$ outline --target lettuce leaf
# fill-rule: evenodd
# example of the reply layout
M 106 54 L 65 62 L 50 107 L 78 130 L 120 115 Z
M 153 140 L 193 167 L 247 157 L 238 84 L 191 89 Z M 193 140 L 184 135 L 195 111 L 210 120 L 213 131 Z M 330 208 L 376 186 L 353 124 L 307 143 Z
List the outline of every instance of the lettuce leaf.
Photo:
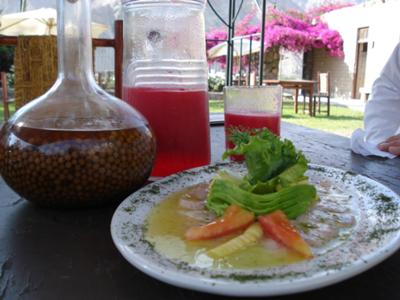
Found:
M 279 209 L 284 211 L 289 218 L 294 218 L 304 213 L 310 206 L 312 202 L 318 198 L 315 187 L 308 183 L 308 178 L 304 175 L 308 167 L 308 161 L 302 153 L 296 150 L 292 142 L 288 140 L 281 140 L 266 129 L 250 132 L 237 131 L 232 133 L 232 139 L 236 146 L 233 150 L 229 150 L 224 153 L 224 159 L 230 155 L 244 155 L 248 173 L 245 177 L 226 171 L 220 171 L 211 184 L 207 199 L 207 208 L 218 215 L 222 215 L 227 207 L 232 204 L 236 204 L 258 215 L 265 214 Z
M 296 150 L 292 142 L 288 140 L 281 141 L 278 137 L 273 134 L 266 129 L 255 131 L 254 135 L 247 133 L 233 133 L 234 138 L 235 148 L 231 150 L 226 151 L 223 156 L 224 159 L 231 155 L 244 155 L 246 164 L 248 171 L 246 178 L 252 186 L 260 182 L 265 183 L 280 174 L 284 171 L 298 163 L 298 168 L 304 169 L 302 176 L 307 168 L 307 160 L 301 152 Z M 284 174 L 281 180 L 291 181 L 293 176 L 297 176 L 297 169 L 290 173 Z
M 259 181 L 254 185 L 251 185 L 251 188 L 247 190 L 253 193 L 260 194 L 264 194 L 273 192 L 292 185 L 297 184 L 300 182 L 307 182 L 308 178 L 304 175 L 307 170 L 308 166 L 307 161 L 303 155 L 300 155 L 298 161 L 295 165 L 291 166 L 275 177 L 265 182 Z
M 213 181 L 210 187 L 206 207 L 220 217 L 231 204 L 236 204 L 248 210 L 253 212 L 257 215 L 262 215 L 267 214 L 279 209 L 285 212 L 288 218 L 292 219 L 306 212 L 310 206 L 317 198 L 316 190 L 314 186 L 307 184 L 301 184 L 282 189 L 281 191 L 262 195 L 255 194 L 242 189 L 232 181 L 216 178 Z

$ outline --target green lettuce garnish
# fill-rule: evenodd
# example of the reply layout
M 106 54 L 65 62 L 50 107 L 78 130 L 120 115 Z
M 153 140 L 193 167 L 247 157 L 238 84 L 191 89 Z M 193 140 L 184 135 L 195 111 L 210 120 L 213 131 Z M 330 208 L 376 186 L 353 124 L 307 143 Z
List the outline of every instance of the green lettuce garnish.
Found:
M 235 144 L 235 148 L 224 153 L 223 158 L 224 159 L 231 155 L 244 155 L 246 164 L 248 171 L 247 179 L 251 184 L 255 184 L 258 182 L 264 182 L 278 175 L 288 168 L 294 165 L 299 161 L 305 163 L 305 167 L 307 168 L 307 161 L 302 153 L 297 151 L 291 141 L 287 140 L 282 141 L 276 136 L 266 129 L 255 131 L 254 135 L 244 132 L 236 132 L 232 133 L 234 136 L 233 140 Z
M 304 155 L 296 149 L 292 142 L 288 140 L 281 140 L 266 129 L 248 132 L 236 130 L 231 133 L 231 139 L 235 145 L 234 149 L 226 151 L 223 156 L 224 159 L 231 155 L 244 155 L 248 173 L 243 177 L 224 171 L 220 172 L 214 179 L 210 187 L 206 207 L 218 215 L 222 215 L 227 207 L 232 204 L 236 204 L 258 215 L 266 214 L 279 209 L 284 211 L 289 218 L 294 218 L 304 213 L 317 198 L 316 188 L 308 183 L 308 178 L 304 175 L 308 167 L 308 162 Z

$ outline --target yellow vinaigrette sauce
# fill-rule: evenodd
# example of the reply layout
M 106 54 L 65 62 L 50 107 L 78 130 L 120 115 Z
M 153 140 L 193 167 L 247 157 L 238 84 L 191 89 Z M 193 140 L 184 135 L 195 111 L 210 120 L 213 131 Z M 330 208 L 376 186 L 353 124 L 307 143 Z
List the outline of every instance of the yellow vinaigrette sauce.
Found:
M 240 232 L 226 237 L 204 241 L 189 241 L 185 240 L 184 235 L 187 229 L 194 226 L 198 226 L 207 223 L 205 222 L 201 223 L 197 220 L 184 214 L 186 210 L 179 205 L 180 201 L 190 188 L 188 188 L 179 192 L 172 194 L 155 207 L 148 217 L 148 228 L 146 237 L 149 242 L 153 243 L 155 251 L 171 259 L 182 261 L 200 267 L 227 268 L 243 269 L 258 268 L 262 268 L 293 263 L 303 260 L 301 256 L 279 245 L 270 239 L 264 238 L 258 243 L 243 250 L 221 259 L 213 259 L 207 255 L 207 251 L 240 234 Z

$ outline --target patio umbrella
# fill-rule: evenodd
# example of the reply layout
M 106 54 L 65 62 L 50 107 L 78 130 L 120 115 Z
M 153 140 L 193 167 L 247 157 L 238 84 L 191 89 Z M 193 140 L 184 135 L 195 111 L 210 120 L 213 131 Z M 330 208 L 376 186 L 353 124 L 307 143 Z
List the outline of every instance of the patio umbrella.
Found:
M 227 55 L 227 42 L 223 42 L 223 43 L 218 44 L 207 51 L 208 58 L 215 58 Z M 248 39 L 242 39 L 242 54 L 243 56 L 251 54 L 250 53 L 250 40 Z M 240 56 L 240 48 L 241 46 L 240 39 L 235 39 L 234 42 L 234 52 L 233 54 L 235 57 Z M 260 51 L 261 45 L 262 44 L 258 41 L 254 40 L 252 42 L 251 49 L 251 53 L 255 53 Z
M 0 35 L 14 36 L 23 35 L 56 35 L 57 31 L 57 11 L 52 8 L 44 8 L 40 9 L 4 15 L 0 16 Z M 92 37 L 96 38 L 100 36 L 103 32 L 107 31 L 108 27 L 107 25 L 96 23 L 92 23 Z

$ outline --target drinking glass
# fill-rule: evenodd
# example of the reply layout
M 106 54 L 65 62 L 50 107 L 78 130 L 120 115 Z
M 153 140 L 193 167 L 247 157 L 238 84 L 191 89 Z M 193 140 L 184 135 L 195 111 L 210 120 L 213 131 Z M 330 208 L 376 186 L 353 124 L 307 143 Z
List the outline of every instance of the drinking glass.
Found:
M 248 130 L 266 128 L 276 135 L 280 136 L 280 134 L 282 99 L 282 87 L 278 85 L 272 86 L 255 86 L 251 87 L 235 86 L 228 86 L 224 88 L 224 101 L 225 123 L 226 149 L 232 149 L 234 146 L 229 137 L 232 130 L 236 129 L 243 130 Z

